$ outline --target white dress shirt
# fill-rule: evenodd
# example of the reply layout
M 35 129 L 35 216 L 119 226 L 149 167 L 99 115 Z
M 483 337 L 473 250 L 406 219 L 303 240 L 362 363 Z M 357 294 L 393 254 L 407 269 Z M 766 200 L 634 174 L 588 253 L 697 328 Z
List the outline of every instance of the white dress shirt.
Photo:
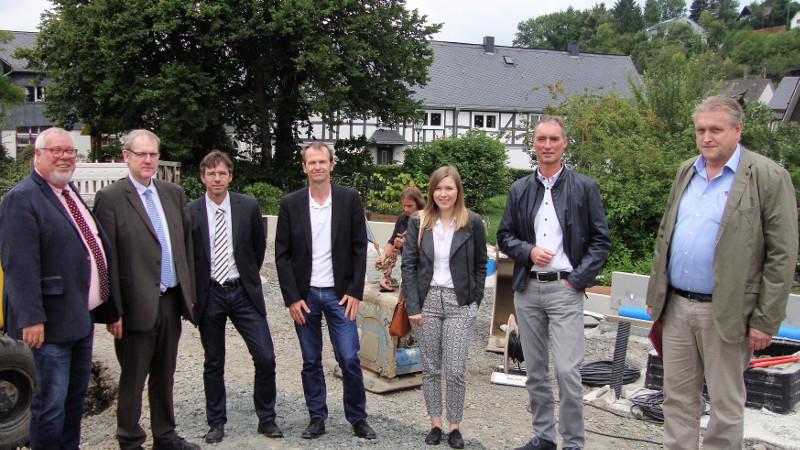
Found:
M 433 267 L 433 276 L 430 286 L 434 286 L 450 288 L 454 288 L 450 267 L 450 252 L 456 225 L 455 217 L 445 231 L 440 219 L 437 220 L 432 230 L 434 246 Z
M 327 198 L 321 205 L 312 198 L 310 188 L 309 191 L 309 212 L 311 227 L 312 243 L 312 266 L 310 282 L 310 286 L 318 288 L 334 287 L 334 279 L 332 267 L 332 242 L 331 229 L 332 203 L 330 190 Z
M 215 280 L 220 283 L 227 281 L 238 279 L 240 275 L 237 269 L 234 256 L 233 236 L 232 227 L 232 214 L 230 200 L 230 196 L 226 191 L 226 195 L 222 202 L 218 205 L 205 194 L 208 224 L 209 228 L 211 278 L 213 279 L 215 256 L 214 242 L 215 240 L 215 227 L 217 210 L 222 209 L 224 214 L 224 218 L 228 240 L 227 239 L 228 247 L 227 253 L 228 261 L 228 280 Z
M 537 168 L 537 177 L 545 185 L 545 193 L 541 204 L 535 216 L 534 225 L 536 236 L 536 246 L 550 250 L 555 253 L 549 264 L 543 267 L 534 265 L 531 271 L 544 272 L 573 271 L 573 268 L 563 248 L 563 233 L 556 213 L 552 195 L 552 188 L 560 175 L 563 171 L 563 164 L 562 167 L 556 174 L 551 177 L 545 177 Z

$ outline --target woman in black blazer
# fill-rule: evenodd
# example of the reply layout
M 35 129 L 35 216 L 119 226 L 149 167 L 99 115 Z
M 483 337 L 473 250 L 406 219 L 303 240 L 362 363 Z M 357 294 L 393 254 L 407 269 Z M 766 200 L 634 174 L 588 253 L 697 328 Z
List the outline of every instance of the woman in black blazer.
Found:
M 464 442 L 458 426 L 462 418 L 466 384 L 466 361 L 472 328 L 484 290 L 487 256 L 485 229 L 480 216 L 465 207 L 463 186 L 456 167 L 444 166 L 433 172 L 430 180 L 427 203 L 424 209 L 411 217 L 402 256 L 402 281 L 409 317 L 419 341 L 423 365 L 423 392 L 432 427 L 424 441 L 430 445 L 439 444 L 442 434 L 442 409 L 441 376 L 444 369 L 447 393 L 447 416 L 450 432 L 447 441 L 452 448 L 463 448 Z

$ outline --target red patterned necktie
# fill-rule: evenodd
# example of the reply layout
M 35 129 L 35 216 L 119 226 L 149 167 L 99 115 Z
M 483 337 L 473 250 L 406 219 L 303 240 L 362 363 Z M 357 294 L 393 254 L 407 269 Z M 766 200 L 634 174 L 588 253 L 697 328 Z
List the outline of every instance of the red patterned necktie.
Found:
M 69 195 L 68 188 L 62 189 L 62 195 L 65 197 L 67 205 L 85 240 L 89 246 L 97 266 L 100 282 L 101 302 L 105 302 L 108 299 L 110 291 L 110 284 L 105 260 L 95 237 L 87 224 L 74 199 Z

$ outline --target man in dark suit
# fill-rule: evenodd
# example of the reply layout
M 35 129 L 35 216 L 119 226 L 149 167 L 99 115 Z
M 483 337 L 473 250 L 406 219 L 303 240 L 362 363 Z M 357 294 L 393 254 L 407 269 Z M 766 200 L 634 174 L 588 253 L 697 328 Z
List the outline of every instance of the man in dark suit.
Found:
M 115 349 L 121 368 L 119 387 L 117 436 L 121 449 L 140 448 L 147 436 L 139 422 L 144 384 L 149 374 L 148 391 L 154 449 L 192 449 L 200 447 L 184 440 L 176 434 L 173 404 L 173 386 L 179 338 L 181 333 L 181 315 L 193 322 L 194 277 L 190 219 L 187 202 L 181 188 L 166 181 L 154 179 L 158 164 L 160 139 L 149 130 L 133 130 L 124 138 L 123 157 L 129 168 L 129 176 L 99 191 L 95 198 L 94 210 L 99 221 L 108 234 L 114 258 L 111 266 L 112 282 L 112 296 L 123 317 L 108 327 L 116 338 Z
M 304 362 L 301 374 L 310 423 L 302 434 L 302 438 L 316 438 L 325 433 L 324 421 L 327 417 L 326 391 L 322 361 L 322 338 L 321 319 L 324 314 L 335 356 L 343 375 L 343 391 L 345 416 L 353 427 L 356 436 L 368 439 L 376 439 L 375 431 L 367 424 L 366 401 L 362 371 L 357 353 L 360 347 L 355 319 L 364 290 L 367 244 L 366 227 L 362 203 L 356 190 L 332 184 L 329 177 L 334 165 L 332 150 L 323 143 L 314 142 L 302 150 L 303 170 L 307 174 L 309 187 L 301 189 L 281 198 L 276 234 L 275 251 L 279 281 L 284 301 L 295 323 Z
M 110 320 L 115 321 L 117 316 L 112 302 L 104 303 L 109 297 L 109 280 L 108 265 L 111 254 L 108 240 L 74 187 L 69 181 L 75 168 L 76 149 L 68 132 L 59 128 L 50 128 L 40 133 L 35 144 L 35 170 L 9 191 L 0 204 L 0 252 L 4 274 L 4 302 L 8 307 L 6 329 L 13 338 L 20 339 L 33 349 L 38 389 L 31 402 L 30 441 L 32 449 L 58 448 L 77 449 L 80 443 L 80 423 L 90 375 L 95 309 L 101 305 L 111 314 Z
M 257 432 L 272 438 L 284 437 L 275 420 L 276 381 L 274 348 L 267 320 L 260 275 L 266 249 L 266 237 L 259 207 L 256 198 L 228 191 L 228 185 L 232 181 L 233 163 L 224 152 L 213 150 L 200 161 L 200 176 L 207 189 L 206 194 L 190 203 L 197 299 L 194 309 L 194 316 L 197 321 L 205 354 L 204 381 L 207 420 L 211 428 L 204 438 L 207 443 L 221 442 L 224 436 L 224 425 L 227 421 L 224 378 L 226 321 L 228 316 L 245 341 L 255 365 L 254 402 L 259 421 Z

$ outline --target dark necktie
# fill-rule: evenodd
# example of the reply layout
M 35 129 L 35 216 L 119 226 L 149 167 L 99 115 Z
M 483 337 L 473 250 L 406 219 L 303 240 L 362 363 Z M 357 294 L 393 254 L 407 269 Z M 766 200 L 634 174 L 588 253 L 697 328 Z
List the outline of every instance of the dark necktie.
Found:
M 109 298 L 110 286 L 107 268 L 105 259 L 96 239 L 91 230 L 86 222 L 75 201 L 69 194 L 68 188 L 62 189 L 62 194 L 66 200 L 67 205 L 76 223 L 91 251 L 93 257 L 97 266 L 99 276 L 100 284 L 101 302 L 104 302 Z

